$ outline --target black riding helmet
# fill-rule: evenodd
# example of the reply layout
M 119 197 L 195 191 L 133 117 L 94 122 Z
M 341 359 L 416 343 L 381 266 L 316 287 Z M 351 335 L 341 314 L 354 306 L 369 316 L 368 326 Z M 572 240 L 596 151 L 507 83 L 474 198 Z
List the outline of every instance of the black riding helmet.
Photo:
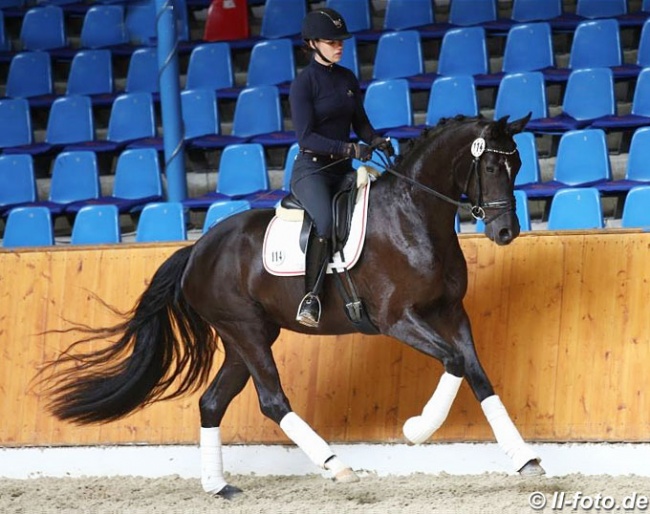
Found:
M 350 38 L 351 34 L 349 33 L 344 18 L 336 11 L 329 8 L 319 8 L 308 13 L 303 20 L 301 34 L 303 39 L 308 40 L 342 40 Z

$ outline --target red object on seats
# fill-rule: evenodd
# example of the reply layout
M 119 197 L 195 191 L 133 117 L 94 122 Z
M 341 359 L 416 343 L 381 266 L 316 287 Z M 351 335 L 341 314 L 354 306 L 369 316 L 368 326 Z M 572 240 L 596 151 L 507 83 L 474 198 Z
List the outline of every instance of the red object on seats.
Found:
M 247 0 L 213 0 L 208 10 L 207 18 L 204 33 L 204 40 L 209 41 L 223 41 L 241 39 L 245 39 L 249 37 L 248 10 Z

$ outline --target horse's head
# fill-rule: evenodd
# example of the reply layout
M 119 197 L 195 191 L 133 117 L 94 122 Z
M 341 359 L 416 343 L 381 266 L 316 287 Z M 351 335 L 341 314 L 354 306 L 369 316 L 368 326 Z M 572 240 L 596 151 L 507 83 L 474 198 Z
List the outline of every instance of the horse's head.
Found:
M 515 178 L 521 166 L 521 162 L 513 136 L 517 133 L 521 132 L 530 118 L 530 114 L 524 118 L 508 123 L 506 117 L 483 126 L 471 146 L 472 162 L 471 169 L 466 182 L 465 193 L 473 206 L 473 214 L 478 217 L 482 217 L 485 224 L 485 235 L 499 245 L 506 245 L 513 241 L 520 233 L 520 227 L 515 210 L 514 186 Z

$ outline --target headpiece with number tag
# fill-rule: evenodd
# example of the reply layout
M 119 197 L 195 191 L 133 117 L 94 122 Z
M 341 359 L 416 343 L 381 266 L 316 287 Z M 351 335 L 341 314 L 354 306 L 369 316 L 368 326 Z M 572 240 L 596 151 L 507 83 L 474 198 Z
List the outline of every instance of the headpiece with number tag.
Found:
M 472 142 L 471 148 L 471 152 L 473 156 L 477 158 L 481 156 L 484 152 L 486 147 L 486 143 L 484 139 L 480 137 L 476 139 Z

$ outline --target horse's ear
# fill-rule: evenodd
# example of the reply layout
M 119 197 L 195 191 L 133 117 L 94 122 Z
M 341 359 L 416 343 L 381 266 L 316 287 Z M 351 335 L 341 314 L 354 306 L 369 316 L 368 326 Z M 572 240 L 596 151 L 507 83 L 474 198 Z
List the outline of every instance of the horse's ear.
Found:
M 527 124 L 531 118 L 533 112 L 529 112 L 526 116 L 518 120 L 513 121 L 512 123 L 508 124 L 508 131 L 512 134 L 516 134 L 522 132 Z

